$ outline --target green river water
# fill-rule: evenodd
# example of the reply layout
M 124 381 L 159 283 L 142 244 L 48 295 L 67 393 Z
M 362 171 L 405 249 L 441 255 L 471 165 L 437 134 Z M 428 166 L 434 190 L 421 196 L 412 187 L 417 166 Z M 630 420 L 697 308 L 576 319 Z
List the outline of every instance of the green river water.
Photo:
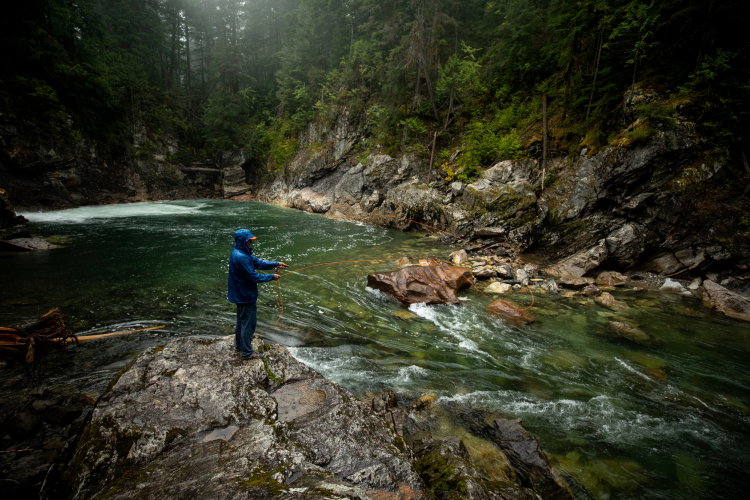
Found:
M 649 349 L 602 337 L 598 328 L 615 314 L 589 301 L 538 295 L 532 312 L 541 322 L 518 329 L 484 314 L 488 301 L 473 289 L 461 294 L 465 306 L 413 306 L 408 312 L 365 286 L 367 273 L 396 269 L 392 262 L 320 266 L 281 279 L 285 311 L 281 320 L 271 284 L 261 285 L 258 332 L 268 340 L 288 346 L 295 357 L 361 396 L 387 389 L 418 395 L 436 393 L 436 412 L 426 424 L 436 436 L 460 434 L 481 466 L 491 472 L 492 449 L 477 437 L 491 417 L 519 418 L 556 460 L 561 471 L 575 482 L 573 489 L 580 498 L 649 498 L 680 499 L 744 497 L 750 485 L 750 325 L 707 311 L 696 298 L 652 290 L 612 292 L 629 307 L 621 313 L 663 342 L 662 347 Z M 61 307 L 73 332 L 89 335 L 166 324 L 166 329 L 82 344 L 41 372 L 44 383 L 98 393 L 126 363 L 145 348 L 188 334 L 233 334 L 234 306 L 226 301 L 227 264 L 234 230 L 248 227 L 259 237 L 254 249 L 259 257 L 286 261 L 295 269 L 318 262 L 446 255 L 451 250 L 433 238 L 256 203 L 202 200 L 89 207 L 47 213 L 27 213 L 33 233 L 49 236 L 67 246 L 61 250 L 0 255 L 3 285 L 0 289 L 0 326 L 32 320 L 53 307 Z M 0 388 L 4 393 L 24 382 L 20 369 L 0 370 Z M 531 298 L 518 294 L 514 299 L 526 305 Z

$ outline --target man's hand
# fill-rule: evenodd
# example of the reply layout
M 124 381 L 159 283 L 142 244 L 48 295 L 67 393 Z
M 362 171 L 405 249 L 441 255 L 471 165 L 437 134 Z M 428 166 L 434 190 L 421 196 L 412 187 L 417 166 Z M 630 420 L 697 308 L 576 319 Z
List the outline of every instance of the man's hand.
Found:
M 288 264 L 281 262 L 280 261 L 278 267 L 282 269 L 288 268 L 289 267 Z
M 281 276 L 278 274 L 274 274 L 273 276 L 273 280 L 279 280 Z

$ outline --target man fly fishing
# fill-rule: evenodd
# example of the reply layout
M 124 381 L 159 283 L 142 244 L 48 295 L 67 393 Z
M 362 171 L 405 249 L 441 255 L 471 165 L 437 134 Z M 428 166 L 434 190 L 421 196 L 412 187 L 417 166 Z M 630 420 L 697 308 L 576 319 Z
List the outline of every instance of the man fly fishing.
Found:
M 276 268 L 285 268 L 289 266 L 282 262 L 265 261 L 254 256 L 252 249 L 252 241 L 257 238 L 247 229 L 239 229 L 234 234 L 235 243 L 231 253 L 229 266 L 228 289 L 228 300 L 237 305 L 237 317 L 235 331 L 235 349 L 241 351 L 243 360 L 259 359 L 263 356 L 254 352 L 251 343 L 257 324 L 257 305 L 258 291 L 257 284 L 280 279 L 280 274 L 259 274 L 255 270 L 268 270 Z

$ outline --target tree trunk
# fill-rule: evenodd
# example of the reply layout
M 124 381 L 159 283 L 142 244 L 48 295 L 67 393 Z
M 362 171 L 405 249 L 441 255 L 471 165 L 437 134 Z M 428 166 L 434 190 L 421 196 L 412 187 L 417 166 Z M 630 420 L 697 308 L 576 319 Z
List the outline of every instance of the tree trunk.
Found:
M 414 98 L 412 103 L 411 108 L 407 114 L 407 116 L 411 114 L 414 110 L 418 101 L 419 93 L 421 78 L 421 70 L 422 68 L 421 57 L 418 61 L 418 70 L 416 82 L 416 86 Z
M 592 105 L 595 88 L 597 79 L 601 53 L 603 45 L 603 28 L 600 33 L 599 45 L 597 53 L 594 80 L 593 80 L 591 93 L 586 115 L 586 121 L 589 117 L 590 111 Z
M 204 67 L 204 57 L 203 50 L 204 34 L 202 34 L 200 40 L 200 65 L 201 77 L 202 93 L 205 97 L 205 92 L 206 92 L 205 88 Z
M 431 180 L 431 174 L 433 167 L 434 153 L 437 135 L 438 135 L 438 132 L 434 132 L 432 145 L 431 152 L 430 161 L 428 165 L 428 174 L 427 183 L 429 184 Z
M 631 94 L 628 103 L 629 106 L 632 102 L 632 101 L 634 94 L 634 89 L 636 77 L 637 68 L 638 60 L 638 49 L 637 49 L 635 54 L 634 61 L 634 70 L 631 89 Z
M 432 86 L 427 63 L 424 50 L 424 16 L 425 0 L 422 0 L 422 3 L 419 24 L 419 55 L 422 65 L 424 65 L 426 82 L 428 87 L 428 92 L 435 119 L 439 121 L 439 117 L 434 99 Z
M 350 12 L 350 52 L 349 57 L 351 62 L 353 55 L 354 30 L 354 16 L 353 12 Z
M 546 174 L 547 159 L 548 141 L 547 107 L 547 98 L 546 94 L 542 96 L 542 103 L 543 107 L 542 111 L 543 117 L 543 146 L 542 165 L 543 169 L 542 184 L 542 191 L 543 193 Z
M 189 34 L 188 17 L 187 12 L 185 12 L 185 31 L 186 45 L 187 67 L 187 88 L 188 106 L 188 110 L 192 111 L 192 104 L 191 81 L 191 69 L 190 48 L 190 44 L 189 42 L 190 38 Z
M 171 40 L 170 67 L 169 68 L 167 86 L 167 90 L 171 90 L 174 79 L 175 58 L 176 46 L 177 18 L 176 13 L 173 13 L 173 22 Z

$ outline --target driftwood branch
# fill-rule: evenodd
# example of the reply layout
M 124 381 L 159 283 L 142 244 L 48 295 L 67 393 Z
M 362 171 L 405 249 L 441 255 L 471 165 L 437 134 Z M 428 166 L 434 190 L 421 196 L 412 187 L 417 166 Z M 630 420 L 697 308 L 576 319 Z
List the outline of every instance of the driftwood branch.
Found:
M 41 359 L 50 352 L 63 350 L 68 342 L 77 342 L 75 334 L 67 330 L 64 321 L 65 316 L 60 313 L 59 309 L 55 308 L 39 318 L 36 322 L 24 325 L 17 325 L 0 328 L 0 360 L 9 364 L 23 364 L 30 370 L 37 366 Z

